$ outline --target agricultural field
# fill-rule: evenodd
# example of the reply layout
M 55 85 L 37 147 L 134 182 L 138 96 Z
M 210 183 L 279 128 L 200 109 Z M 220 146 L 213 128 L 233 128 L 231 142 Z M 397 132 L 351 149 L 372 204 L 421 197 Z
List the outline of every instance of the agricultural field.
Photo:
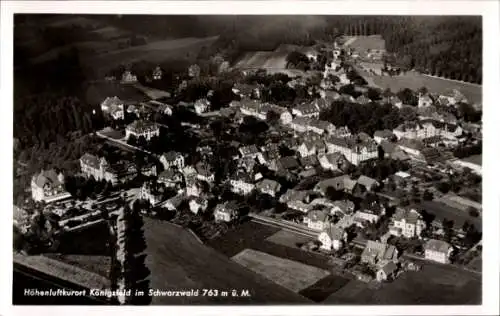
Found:
M 266 69 L 270 68 L 277 69 L 285 69 L 287 64 L 286 59 L 288 52 L 284 51 L 274 52 L 276 51 L 259 51 L 255 52 L 251 52 L 247 53 L 236 63 L 235 68 L 261 68 Z
M 102 276 L 106 278 L 109 276 L 109 272 L 111 267 L 111 257 L 109 256 L 78 255 L 55 254 L 49 253 L 51 254 L 44 254 L 46 257 L 60 261 L 80 268 L 84 270 L 92 272 Z
M 99 28 L 93 31 L 94 32 L 98 34 L 102 37 L 108 40 L 120 38 L 129 35 L 129 33 L 116 27 L 110 26 L 104 26 L 106 27 Z
M 377 87 L 383 90 L 389 88 L 392 92 L 397 92 L 405 88 L 411 89 L 415 91 L 425 86 L 431 93 L 439 94 L 451 89 L 457 89 L 472 103 L 476 103 L 481 106 L 482 100 L 482 86 L 480 85 L 433 77 L 412 71 L 401 75 L 391 77 L 389 76 L 377 76 L 371 75 L 363 71 L 359 71 L 360 75 L 367 81 L 369 85 Z
M 147 87 L 137 83 L 138 84 L 134 84 L 135 89 L 136 88 L 150 98 L 150 99 L 155 100 L 163 98 L 170 98 L 172 95 L 168 92 L 161 90 L 149 87 Z
M 294 292 L 298 292 L 310 286 L 330 274 L 327 271 L 303 264 L 290 260 L 277 257 L 258 251 L 250 249 L 246 249 L 233 257 L 232 260 L 278 284 Z
M 161 290 L 190 289 L 216 289 L 220 290 L 243 289 L 248 289 L 252 297 L 241 297 L 237 299 L 232 298 L 200 296 L 196 297 L 153 297 L 152 304 L 205 304 L 209 303 L 230 304 L 246 304 L 250 303 L 257 304 L 277 304 L 306 303 L 311 301 L 285 288 L 278 285 L 230 260 L 229 258 L 202 244 L 189 232 L 167 222 L 144 218 L 144 229 L 147 246 L 146 266 L 151 270 L 150 287 Z
M 399 276 L 395 281 L 382 284 L 377 290 L 368 288 L 368 285 L 360 281 L 352 281 L 326 299 L 325 303 L 340 304 L 360 304 L 373 305 L 377 304 L 398 305 L 414 305 L 418 304 L 429 305 L 468 305 L 481 304 L 481 277 L 458 268 L 444 265 L 434 264 L 425 264 L 422 270 L 417 272 L 406 272 Z

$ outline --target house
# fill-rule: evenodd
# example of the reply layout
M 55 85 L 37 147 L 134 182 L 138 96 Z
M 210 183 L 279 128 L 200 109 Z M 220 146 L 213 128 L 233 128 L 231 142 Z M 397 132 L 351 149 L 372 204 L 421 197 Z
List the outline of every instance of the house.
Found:
M 157 176 L 157 168 L 155 163 L 151 161 L 146 161 L 141 167 L 139 171 L 142 175 L 149 177 Z
M 286 204 L 288 208 L 294 210 L 302 212 L 306 214 L 314 208 L 314 206 L 303 202 L 302 200 L 291 200 L 286 203 Z
M 325 229 L 330 226 L 329 218 L 328 217 L 328 213 L 323 210 L 311 209 L 313 210 L 309 210 L 303 220 L 304 222 L 308 227 L 309 228 L 314 230 L 321 231 Z
M 403 102 L 400 99 L 399 97 L 395 96 L 391 96 L 389 99 L 389 103 L 395 107 L 399 108 L 400 110 L 403 106 Z
M 315 139 L 317 140 L 313 140 L 309 141 L 309 140 L 305 141 L 298 147 L 298 151 L 301 157 L 305 157 L 312 156 L 322 153 L 323 155 L 326 151 L 326 147 L 325 143 L 321 140 L 319 139 Z
M 112 164 L 110 164 L 104 157 L 100 157 L 85 153 L 80 159 L 81 172 L 88 177 L 93 177 L 95 180 L 100 181 L 104 180 L 110 182 L 114 185 L 118 183 L 123 183 L 133 178 L 137 175 L 138 171 L 134 164 L 126 161 L 122 161 Z
M 363 95 L 362 95 L 357 98 L 356 99 L 356 103 L 363 104 L 368 104 L 372 102 L 370 99 Z
M 65 190 L 64 183 L 64 177 L 62 173 L 58 173 L 53 169 L 49 170 L 41 170 L 41 172 L 33 175 L 31 182 L 31 187 L 32 199 L 35 201 L 42 201 L 48 203 L 63 200 L 72 196 Z
M 185 192 L 187 196 L 198 196 L 202 193 L 202 189 L 200 183 L 197 181 L 196 174 L 194 175 L 185 176 L 185 183 L 186 189 L 185 187 Z
M 439 104 L 446 106 L 453 106 L 456 104 L 461 102 L 468 103 L 468 101 L 466 98 L 459 90 L 455 89 L 450 89 L 439 95 L 437 100 Z
M 383 214 L 379 208 L 375 208 L 377 209 L 369 209 L 359 210 L 354 214 L 354 218 L 358 220 L 358 226 L 363 227 L 363 222 L 377 223 L 380 219 Z
M 339 170 L 344 171 L 348 169 L 350 165 L 349 161 L 346 159 L 344 155 L 338 152 L 334 152 L 336 153 L 323 154 L 319 154 L 318 156 L 318 160 L 321 167 L 325 170 L 330 170 L 334 171 Z
M 304 201 L 308 202 L 309 194 L 310 196 L 311 192 L 306 190 L 300 190 L 288 189 L 279 199 L 280 204 L 281 203 L 287 203 L 293 201 Z
M 386 281 L 395 279 L 397 270 L 398 268 L 396 264 L 392 261 L 390 261 L 386 263 L 381 267 L 380 267 L 376 273 L 376 278 L 378 282 Z
M 309 125 L 307 126 L 307 130 L 317 134 L 320 135 L 327 134 L 331 135 L 333 134 L 335 130 L 335 126 L 329 122 L 320 120 L 316 120 L 314 119 L 310 121 L 309 120 Z
M 160 183 L 164 184 L 165 186 L 169 188 L 173 188 L 177 187 L 183 182 L 183 178 L 181 173 L 180 172 L 173 169 L 167 169 L 169 170 L 165 170 L 159 174 L 157 181 Z
M 292 115 L 288 109 L 273 104 L 267 103 L 265 103 L 260 106 L 258 116 L 264 120 L 267 119 L 267 115 L 270 111 L 278 115 L 281 124 L 285 125 L 289 124 L 292 120 Z
M 206 112 L 209 111 L 210 107 L 210 101 L 205 98 L 203 98 L 195 101 L 194 105 L 195 111 L 197 114 L 201 114 Z
M 328 137 L 325 141 L 329 153 L 339 152 L 342 153 L 349 162 L 357 166 L 359 163 L 367 160 L 376 158 L 378 156 L 378 152 L 376 144 L 372 139 L 364 139 L 359 135 L 354 136 L 350 136 L 342 137 L 332 136 Z
M 419 140 L 413 139 L 401 138 L 397 143 L 397 145 L 401 150 L 410 155 L 414 158 L 418 158 L 422 156 L 422 152 L 425 147 L 423 143 Z
M 367 191 L 372 191 L 379 187 L 380 185 L 380 183 L 374 179 L 371 178 L 363 175 L 361 175 L 358 179 L 357 181 L 358 183 L 359 184 L 366 188 Z
M 393 131 L 394 135 L 396 135 L 397 139 L 405 138 L 410 139 L 421 139 L 431 137 L 436 135 L 436 130 L 434 126 L 429 124 L 423 125 L 419 122 L 406 122 L 396 127 Z
M 163 75 L 163 72 L 159 66 L 158 66 L 153 70 L 152 75 L 153 80 L 161 80 Z
M 192 198 L 189 202 L 189 207 L 192 213 L 197 214 L 206 210 L 208 206 L 208 200 L 204 198 L 200 197 L 194 197 L 196 198 Z
M 214 181 L 215 179 L 215 175 L 210 166 L 207 164 L 200 161 L 196 164 L 197 178 L 200 180 L 205 181 L 210 183 Z
M 160 135 L 160 130 L 157 124 L 147 121 L 141 120 L 137 120 L 130 124 L 126 126 L 126 139 L 130 139 L 130 136 L 135 136 L 136 138 L 143 137 L 149 141 L 152 137 L 156 137 Z
M 337 251 L 341 249 L 347 241 L 347 234 L 344 229 L 334 225 L 330 225 L 332 226 L 327 227 L 324 231 L 319 234 L 318 239 L 321 243 L 320 248 L 327 251 Z
M 275 197 L 281 189 L 281 185 L 277 182 L 273 180 L 267 179 L 263 179 L 263 180 L 256 184 L 256 189 L 260 192 L 264 194 L 267 194 L 271 196 Z
M 183 156 L 180 152 L 170 151 L 162 154 L 159 159 L 163 166 L 165 170 L 167 170 L 173 167 L 175 167 L 180 170 L 184 168 L 185 164 L 185 161 Z
M 255 188 L 255 185 L 252 180 L 247 173 L 243 172 L 239 172 L 230 178 L 229 182 L 231 186 L 231 191 L 235 193 L 243 195 L 247 195 L 251 193 Z
M 299 168 L 300 167 L 299 163 L 295 157 L 291 156 L 288 156 L 278 159 L 277 164 L 278 170 L 295 170 Z
M 235 83 L 232 89 L 233 93 L 241 97 L 242 98 L 250 98 L 254 96 L 258 96 L 260 94 L 260 90 L 258 85 L 243 84 L 239 83 Z
M 391 261 L 395 263 L 397 262 L 398 255 L 398 251 L 393 245 L 389 245 L 385 243 L 381 243 L 373 240 L 368 240 L 364 250 L 363 251 L 361 257 L 361 262 L 373 265 L 389 262 Z
M 433 100 L 430 95 L 426 94 L 420 94 L 418 100 L 418 108 L 426 108 L 432 106 L 433 106 Z
M 445 264 L 450 263 L 450 256 L 453 251 L 453 247 L 448 243 L 440 240 L 430 239 L 424 245 L 425 259 L 434 261 Z
M 307 117 L 296 117 L 290 122 L 289 127 L 295 131 L 301 133 L 303 133 L 309 130 L 309 127 L 311 119 Z
M 293 114 L 298 117 L 306 117 L 310 118 L 315 117 L 319 117 L 320 110 L 319 109 L 317 105 L 313 102 L 311 103 L 303 103 L 299 105 L 292 109 L 292 114 Z
M 148 181 L 150 182 L 145 182 L 141 187 L 140 191 L 139 192 L 139 198 L 145 200 L 149 202 L 151 206 L 155 206 L 162 202 L 163 198 L 163 194 L 162 189 L 156 182 Z
M 374 141 L 378 144 L 379 144 L 383 141 L 381 140 L 391 141 L 396 137 L 394 133 L 391 131 L 387 129 L 383 130 L 379 130 L 375 131 L 374 136 Z
M 188 69 L 188 73 L 189 77 L 196 78 L 198 78 L 200 76 L 201 68 L 196 64 L 192 64 Z
M 251 145 L 247 146 L 243 146 L 238 149 L 240 150 L 238 150 L 242 158 L 248 157 L 249 158 L 255 159 L 256 157 L 260 155 L 260 151 L 258 149 L 255 145 Z
M 238 217 L 238 211 L 239 207 L 237 203 L 234 201 L 226 201 L 225 203 L 219 204 L 215 207 L 214 213 L 215 221 L 231 222 L 232 221 Z
M 253 173 L 254 168 L 256 164 L 256 160 L 254 158 L 250 157 L 246 157 L 239 159 L 237 163 L 237 168 L 245 171 L 248 173 Z
M 332 215 L 333 214 L 337 213 L 341 213 L 345 215 L 347 214 L 351 214 L 353 213 L 355 208 L 355 204 L 352 201 L 348 200 L 338 200 L 333 202 L 333 206 L 331 210 Z
M 410 180 L 411 180 L 411 175 L 408 173 L 403 171 L 399 171 L 394 174 L 393 179 L 397 185 L 401 186 L 404 183 Z
M 426 227 L 426 225 L 421 216 L 419 212 L 413 209 L 398 208 L 392 218 L 393 224 L 389 227 L 389 231 L 392 235 L 399 236 L 403 236 L 407 238 L 420 237 L 422 232 Z
M 129 70 L 125 70 L 122 76 L 121 83 L 136 83 L 138 80 L 136 75 L 132 74 L 133 73 Z
M 107 97 L 101 104 L 101 109 L 103 113 L 110 115 L 113 119 L 117 120 L 119 119 L 123 120 L 124 118 L 124 102 L 121 100 L 116 96 L 112 97 Z
M 430 119 L 420 120 L 420 124 L 428 130 L 433 132 L 428 133 L 433 135 L 425 137 L 427 138 L 433 136 L 440 136 L 447 139 L 455 139 L 463 134 L 463 129 L 459 125 L 455 124 L 448 123 Z

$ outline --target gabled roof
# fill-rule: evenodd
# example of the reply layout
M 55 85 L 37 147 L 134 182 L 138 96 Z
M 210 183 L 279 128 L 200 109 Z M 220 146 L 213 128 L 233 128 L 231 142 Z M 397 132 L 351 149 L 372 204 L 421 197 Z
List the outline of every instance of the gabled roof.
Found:
M 257 183 L 256 187 L 261 190 L 266 190 L 279 191 L 279 190 L 281 186 L 279 183 L 273 180 L 267 179 L 263 179 L 263 180 L 258 183 Z
M 385 130 L 379 130 L 375 131 L 374 136 L 375 137 L 386 138 L 390 138 L 394 136 L 393 132 L 387 129 L 383 129 Z
M 34 175 L 33 178 L 34 183 L 39 187 L 43 188 L 46 185 L 50 185 L 54 187 L 56 187 L 62 185 L 62 184 L 59 180 L 58 176 L 54 169 L 49 169 L 51 170 L 43 170 L 39 173 Z
M 127 126 L 126 129 L 132 131 L 136 133 L 144 133 L 142 132 L 158 129 L 158 127 L 155 123 L 147 121 L 141 120 L 137 120 Z
M 317 113 L 319 112 L 319 108 L 313 103 L 303 103 L 295 107 L 295 110 L 307 115 L 308 114 Z
M 419 219 L 421 219 L 421 215 L 417 211 L 413 209 L 397 208 L 397 209 L 394 215 L 393 214 L 393 219 L 396 221 L 401 221 L 404 219 L 407 223 L 416 224 Z
M 182 154 L 178 152 L 172 151 L 170 151 L 166 153 L 163 153 L 161 157 L 163 157 L 166 161 L 171 162 L 175 161 L 177 158 L 182 157 Z
M 100 166 L 100 162 L 99 157 L 93 155 L 88 153 L 85 153 L 80 159 L 84 164 L 90 166 L 95 169 L 98 169 Z
M 240 147 L 239 149 L 240 153 L 244 156 L 253 155 L 259 153 L 259 151 L 256 146 L 252 144 L 252 145 Z
M 322 210 L 310 210 L 309 212 L 308 210 L 307 216 L 309 219 L 309 220 L 317 222 L 324 222 L 327 220 L 328 216 L 328 214 Z
M 299 164 L 296 158 L 292 156 L 286 156 L 288 157 L 283 157 L 278 160 L 278 162 L 281 166 L 282 168 L 287 169 L 291 169 L 298 168 L 299 166 Z
M 375 179 L 362 175 L 358 178 L 357 182 L 362 185 L 368 188 L 378 184 L 378 183 Z
M 418 150 L 420 151 L 424 149 L 425 147 L 423 143 L 419 140 L 414 139 L 402 138 L 396 143 L 401 147 Z
M 300 190 L 288 189 L 280 198 L 280 202 L 282 203 L 286 203 L 290 201 L 295 201 L 295 200 L 299 201 L 303 201 L 308 195 L 309 197 L 310 192 L 305 190 Z
M 341 209 L 344 213 L 348 213 L 354 210 L 355 206 L 353 202 L 349 200 L 338 200 L 333 202 L 334 206 L 335 206 Z
M 381 269 L 386 275 L 389 275 L 393 273 L 397 270 L 397 265 L 392 261 L 390 261 L 384 265 Z
M 424 249 L 427 250 L 439 252 L 444 253 L 448 253 L 448 252 L 451 247 L 451 245 L 444 241 L 432 239 L 429 239 L 424 245 Z
M 327 228 L 324 231 L 329 237 L 332 240 L 342 240 L 344 236 L 345 231 L 341 228 L 336 226 L 337 225 L 332 225 Z

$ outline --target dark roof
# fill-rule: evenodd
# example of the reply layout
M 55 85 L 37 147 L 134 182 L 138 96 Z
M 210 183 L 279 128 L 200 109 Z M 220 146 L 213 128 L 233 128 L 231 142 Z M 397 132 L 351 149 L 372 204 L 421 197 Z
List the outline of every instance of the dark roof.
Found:
M 96 169 L 100 168 L 100 162 L 98 157 L 90 154 L 89 153 L 85 153 L 80 159 L 84 164 L 90 166 L 95 169 Z
M 48 184 L 55 187 L 62 185 L 63 184 L 59 181 L 58 176 L 54 169 L 49 169 L 51 170 L 43 170 L 39 173 L 34 175 L 33 179 L 35 183 L 38 187 L 43 187 Z
M 296 158 L 292 156 L 286 156 L 288 157 L 283 157 L 278 160 L 280 161 L 278 161 L 282 168 L 287 169 L 291 169 L 298 168 L 299 166 L 299 164 Z

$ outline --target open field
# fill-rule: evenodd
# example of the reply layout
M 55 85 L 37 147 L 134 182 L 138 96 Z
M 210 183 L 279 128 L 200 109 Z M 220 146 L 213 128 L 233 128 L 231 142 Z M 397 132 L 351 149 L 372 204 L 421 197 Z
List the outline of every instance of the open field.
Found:
M 271 51 L 258 51 L 256 52 L 251 52 L 247 53 L 236 63 L 235 68 L 261 68 L 265 69 L 269 68 L 278 69 L 285 69 L 287 64 L 286 57 L 289 54 L 285 51 L 277 51 L 279 52 Z
M 467 221 L 475 226 L 478 231 L 482 231 L 482 223 L 481 218 L 473 217 L 469 216 L 468 212 L 463 211 L 459 209 L 453 208 L 445 204 L 433 201 L 423 201 L 413 207 L 425 209 L 428 213 L 433 214 L 437 217 L 434 219 L 440 221 L 444 218 L 454 221 L 454 225 L 456 229 L 461 228 L 465 221 Z
M 149 87 L 144 86 L 138 83 L 134 85 L 139 91 L 140 91 L 150 98 L 150 99 L 155 100 L 163 98 L 168 98 L 172 95 L 169 92 Z
M 79 52 L 80 56 L 86 56 L 86 54 L 94 54 L 104 52 L 115 48 L 115 44 L 111 42 L 95 41 L 87 41 L 85 42 L 80 42 L 74 43 L 59 47 L 51 49 L 40 55 L 30 60 L 31 63 L 36 64 L 47 62 L 57 58 L 61 54 L 71 51 L 72 49 L 76 49 Z
M 98 132 L 103 135 L 110 138 L 119 140 L 124 138 L 125 136 L 125 134 L 123 130 L 116 130 L 110 127 L 107 127 L 99 131 Z
M 385 283 L 377 290 L 369 289 L 367 285 L 360 281 L 352 281 L 326 299 L 325 303 L 342 304 L 360 304 L 415 305 L 419 304 L 438 305 L 468 305 L 481 304 L 481 282 L 480 277 L 476 276 L 471 273 L 457 269 L 452 269 L 444 265 L 432 264 L 425 264 L 422 270 L 417 272 L 407 272 L 403 274 L 394 281 L 390 283 Z
M 219 37 L 215 36 L 214 37 L 198 38 L 184 38 L 151 42 L 145 45 L 137 46 L 113 51 L 103 54 L 101 54 L 92 59 L 92 63 L 100 68 L 109 69 L 124 64 L 128 64 L 142 60 L 146 61 L 159 63 L 171 59 L 195 59 L 199 50 L 204 46 L 208 46 L 214 42 Z
M 379 35 L 372 35 L 368 36 L 344 36 L 345 41 L 344 46 L 353 48 L 358 51 L 365 51 L 369 49 L 376 50 L 385 50 L 385 40 Z
M 201 296 L 195 297 L 153 297 L 153 304 L 200 304 L 204 303 L 239 304 L 251 303 L 256 304 L 275 304 L 308 303 L 307 299 L 264 278 L 232 261 L 223 255 L 204 245 L 199 243 L 188 231 L 165 222 L 144 218 L 144 229 L 146 240 L 148 246 L 147 251 L 146 264 L 151 271 L 150 287 L 161 290 L 172 289 L 216 289 L 220 290 L 242 289 L 248 289 L 252 297 L 229 298 Z
M 50 254 L 44 254 L 44 256 L 67 263 L 68 264 L 79 267 L 80 268 L 100 275 L 107 278 L 108 277 L 111 265 L 111 258 L 108 256 L 79 255 L 54 254 L 48 253 Z
M 378 76 L 370 75 L 363 71 L 359 71 L 360 75 L 364 77 L 367 82 L 373 86 L 383 89 L 389 88 L 394 92 L 407 88 L 414 90 L 418 90 L 422 87 L 426 87 L 431 93 L 436 93 L 438 94 L 450 89 L 456 89 L 463 93 L 470 102 L 480 104 L 482 103 L 482 86 L 468 83 L 458 82 L 440 78 L 427 76 L 413 71 L 397 76 Z
M 95 105 L 99 105 L 107 97 L 112 97 L 116 96 L 127 104 L 137 104 L 137 102 L 144 102 L 148 100 L 148 98 L 141 90 L 137 89 L 134 85 L 126 84 L 122 84 L 110 82 L 101 81 L 92 83 L 88 86 L 85 93 L 86 101 L 90 104 Z
M 128 34 L 128 32 L 113 26 L 106 26 L 92 31 L 98 34 L 102 37 L 109 40 L 110 39 L 114 39 L 129 35 Z
M 277 257 L 261 252 L 250 249 L 246 249 L 233 257 L 232 260 L 261 275 L 292 291 L 297 292 L 308 287 L 330 274 L 326 271 L 290 260 Z
M 326 298 L 342 288 L 352 280 L 345 277 L 334 274 L 330 274 L 330 275 L 320 280 L 314 284 L 300 291 L 299 294 L 307 297 L 316 302 L 323 302 Z
M 300 243 L 304 243 L 309 241 L 313 239 L 312 238 L 294 233 L 284 230 L 282 230 L 278 232 L 267 238 L 266 240 L 274 243 L 292 248 L 297 248 L 297 244 Z

